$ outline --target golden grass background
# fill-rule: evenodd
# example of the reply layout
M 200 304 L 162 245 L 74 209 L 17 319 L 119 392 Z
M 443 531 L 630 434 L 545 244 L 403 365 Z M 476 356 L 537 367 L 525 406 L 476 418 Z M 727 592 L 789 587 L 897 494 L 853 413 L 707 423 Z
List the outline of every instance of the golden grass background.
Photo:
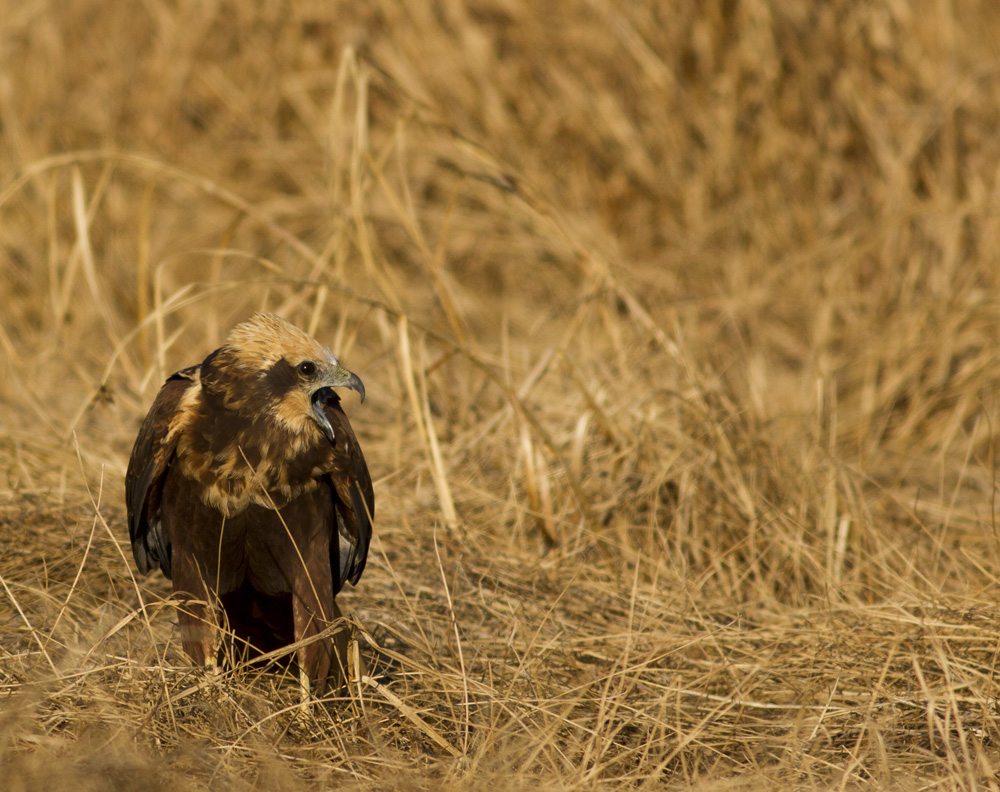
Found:
M 1000 261 L 1000 6 L 982 2 L 694 2 L 617 4 L 609 0 L 401 3 L 25 0 L 0 13 L 0 777 L 6 790 L 593 789 L 998 788 L 999 537 L 995 515 Z M 340 599 L 386 661 L 344 696 L 298 711 L 296 686 L 279 674 L 239 668 L 212 680 L 184 662 L 163 577 L 134 578 L 121 484 L 134 433 L 166 373 L 202 359 L 235 323 L 261 307 L 279 312 L 328 342 L 365 381 L 370 399 L 345 401 L 376 481 L 377 535 L 363 580 Z

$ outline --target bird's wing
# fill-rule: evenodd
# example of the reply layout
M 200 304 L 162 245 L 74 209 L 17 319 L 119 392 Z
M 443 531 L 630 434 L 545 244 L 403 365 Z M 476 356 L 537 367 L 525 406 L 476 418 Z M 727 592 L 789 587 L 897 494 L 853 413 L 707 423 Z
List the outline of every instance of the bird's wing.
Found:
M 198 379 L 198 366 L 180 370 L 172 375 L 161 388 L 142 425 L 133 448 L 126 474 L 126 503 L 131 546 L 139 571 L 144 574 L 158 567 L 170 578 L 171 574 L 171 552 L 163 534 L 160 511 L 164 480 L 173 459 L 179 434 L 176 424 L 182 399 L 189 388 L 195 387 Z
M 354 433 L 337 397 L 333 395 L 323 403 L 323 410 L 333 430 L 333 462 L 326 478 L 335 495 L 335 507 L 338 541 L 335 546 L 331 544 L 331 562 L 333 570 L 339 577 L 335 590 L 339 590 L 347 579 L 354 585 L 358 582 L 365 567 L 372 531 L 372 522 L 374 515 L 374 495 L 372 481 L 363 455 Z

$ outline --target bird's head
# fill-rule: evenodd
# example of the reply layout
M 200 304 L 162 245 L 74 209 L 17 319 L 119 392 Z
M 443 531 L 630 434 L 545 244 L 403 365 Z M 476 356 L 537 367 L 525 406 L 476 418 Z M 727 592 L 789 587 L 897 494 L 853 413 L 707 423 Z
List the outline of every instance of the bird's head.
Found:
M 332 389 L 343 387 L 355 390 L 364 402 L 365 389 L 361 379 L 342 365 L 336 356 L 310 336 L 281 318 L 269 313 L 258 313 L 248 320 L 234 327 L 223 346 L 203 363 L 202 380 L 205 387 L 221 396 L 227 408 L 254 419 L 267 415 L 293 434 L 302 435 L 318 428 L 330 441 L 334 441 L 333 430 L 322 408 L 323 403 L 334 397 Z

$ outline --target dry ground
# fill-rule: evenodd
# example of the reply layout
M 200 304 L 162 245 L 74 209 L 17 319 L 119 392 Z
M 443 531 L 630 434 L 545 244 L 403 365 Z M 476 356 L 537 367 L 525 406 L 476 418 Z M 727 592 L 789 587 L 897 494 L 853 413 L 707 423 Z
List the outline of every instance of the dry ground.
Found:
M 997 788 L 999 767 L 1000 534 L 995 517 L 1000 305 L 1000 6 L 990 0 L 615 3 L 610 0 L 393 2 L 4 0 L 0 24 L 0 785 L 6 790 L 598 789 L 667 787 L 705 790 Z M 203 358 L 236 321 L 265 306 L 312 330 L 365 378 L 369 401 L 345 401 L 377 482 L 377 536 L 363 581 L 342 600 L 385 662 L 344 697 L 298 711 L 295 685 L 279 674 L 240 668 L 210 679 L 185 664 L 162 575 L 137 580 L 127 543 L 122 480 L 132 438 L 165 373 Z

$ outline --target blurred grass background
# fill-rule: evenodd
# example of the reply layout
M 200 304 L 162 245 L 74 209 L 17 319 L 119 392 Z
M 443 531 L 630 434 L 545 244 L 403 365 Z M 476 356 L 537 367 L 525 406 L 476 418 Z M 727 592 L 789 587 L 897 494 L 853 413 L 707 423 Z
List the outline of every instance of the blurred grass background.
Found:
M 0 770 L 6 790 L 494 789 L 694 788 L 997 789 L 1000 766 L 996 488 L 1000 194 L 1000 7 L 987 1 L 614 3 L 602 0 L 399 3 L 23 0 L 0 13 Z M 133 437 L 164 376 L 215 349 L 233 324 L 260 308 L 277 311 L 329 344 L 366 383 L 369 400 L 346 405 L 376 480 L 377 534 L 363 582 L 340 599 L 392 667 L 301 713 L 295 686 L 279 674 L 241 668 L 210 680 L 185 663 L 162 576 L 134 579 L 121 485 Z

